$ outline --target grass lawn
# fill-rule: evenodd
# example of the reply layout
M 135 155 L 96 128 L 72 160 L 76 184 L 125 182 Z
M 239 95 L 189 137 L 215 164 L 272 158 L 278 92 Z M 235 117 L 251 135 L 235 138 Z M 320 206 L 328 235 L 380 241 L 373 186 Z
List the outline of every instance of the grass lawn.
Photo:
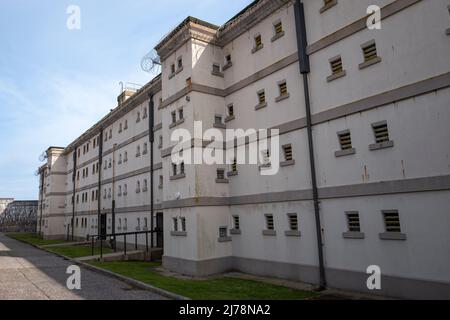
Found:
M 92 255 L 92 251 L 90 246 L 67 246 L 63 247 L 57 247 L 47 248 L 49 251 L 63 255 L 70 258 L 77 258 L 86 256 L 90 256 Z M 114 251 L 108 248 L 103 248 L 103 254 L 111 253 Z M 99 255 L 100 253 L 100 248 L 94 248 L 94 255 Z
M 214 279 L 206 280 L 180 279 L 160 274 L 155 268 L 161 264 L 145 262 L 91 262 L 92 265 L 126 276 L 143 282 L 168 291 L 197 300 L 251 300 L 255 299 L 260 300 L 296 300 L 317 297 L 318 293 L 298 290 L 251 280 L 246 280 L 229 277 L 218 277 Z
M 41 237 L 37 235 L 34 233 L 7 233 L 6 235 L 11 238 L 21 241 L 27 242 L 28 243 L 39 246 L 57 244 L 64 243 L 67 241 L 61 240 L 45 240 Z

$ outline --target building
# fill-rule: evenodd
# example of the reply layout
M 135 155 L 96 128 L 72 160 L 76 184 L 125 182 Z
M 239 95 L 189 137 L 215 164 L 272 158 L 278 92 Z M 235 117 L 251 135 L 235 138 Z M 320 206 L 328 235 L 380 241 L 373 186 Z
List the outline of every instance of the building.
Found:
M 0 198 L 0 217 L 4 212 L 5 210 L 11 202 L 15 201 L 14 200 L 13 198 Z
M 49 238 L 74 236 L 81 238 L 102 231 L 131 231 L 154 227 L 164 229 L 164 266 L 171 270 L 192 275 L 208 275 L 232 270 L 304 281 L 321 285 L 367 292 L 367 267 L 375 265 L 381 268 L 382 288 L 376 293 L 399 297 L 420 298 L 450 297 L 450 220 L 449 124 L 450 79 L 449 2 L 445 0 L 384 0 L 376 2 L 381 8 L 382 30 L 367 29 L 367 10 L 372 1 L 312 0 L 256 0 L 221 27 L 189 17 L 155 46 L 162 62 L 162 73 L 136 92 L 125 90 L 118 100 L 118 107 L 66 148 L 49 148 L 48 163 L 41 168 L 42 233 Z M 204 128 L 228 129 L 273 128 L 280 130 L 280 149 L 264 152 L 269 160 L 279 153 L 280 172 L 273 176 L 261 176 L 261 165 L 240 165 L 230 158 L 228 165 L 185 164 L 173 163 L 171 134 L 178 128 L 193 132 L 195 121 L 201 121 Z M 196 149 L 206 150 L 212 147 L 194 137 L 190 144 Z M 151 172 L 154 180 L 153 222 L 151 218 Z M 250 138 L 237 145 L 249 149 Z

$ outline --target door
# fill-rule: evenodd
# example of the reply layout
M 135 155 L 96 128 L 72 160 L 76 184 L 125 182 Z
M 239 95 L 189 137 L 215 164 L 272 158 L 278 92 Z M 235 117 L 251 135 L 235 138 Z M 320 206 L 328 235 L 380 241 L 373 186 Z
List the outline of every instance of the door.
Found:
M 156 228 L 155 230 L 157 231 L 156 246 L 159 248 L 163 248 L 163 213 L 160 212 L 156 214 Z

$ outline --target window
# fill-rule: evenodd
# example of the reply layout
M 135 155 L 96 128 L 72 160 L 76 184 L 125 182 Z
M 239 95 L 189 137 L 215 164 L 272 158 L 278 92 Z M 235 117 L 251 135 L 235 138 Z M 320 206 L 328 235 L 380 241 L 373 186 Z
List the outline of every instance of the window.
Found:
M 283 82 L 278 83 L 279 90 L 279 94 L 280 98 L 289 96 L 288 95 L 288 92 L 287 85 L 286 81 L 281 81 Z M 282 99 L 278 99 L 277 102 L 280 100 Z
M 225 56 L 225 62 L 227 66 L 231 64 L 232 64 L 232 58 L 231 54 L 229 54 Z
M 217 169 L 217 179 L 220 180 L 224 180 L 225 178 L 225 170 L 223 169 Z
M 292 145 L 291 144 L 287 144 L 282 146 L 284 157 L 284 161 L 281 161 L 280 163 L 280 167 L 286 167 L 295 165 L 295 161 L 293 157 Z
M 174 163 L 172 164 L 173 176 L 175 176 L 177 175 L 177 164 Z
M 351 134 L 349 130 L 348 130 L 338 133 L 339 142 L 340 144 L 341 150 L 345 150 L 352 149 L 352 147 Z
M 136 157 L 139 157 L 141 154 L 141 150 L 140 146 L 137 146 Z
M 177 232 L 178 230 L 178 218 L 174 217 L 172 221 L 173 221 L 173 231 Z
M 128 121 L 126 120 L 125 119 L 124 130 L 127 130 L 128 128 Z
M 180 219 L 181 225 L 181 230 L 182 232 L 186 232 L 186 219 L 185 217 L 181 217 Z
M 233 104 L 231 104 L 227 106 L 228 116 L 229 117 L 234 117 L 234 108 Z
M 139 231 L 140 230 L 141 222 L 140 218 L 137 218 L 137 225 L 136 230 Z
M 112 193 L 110 192 L 112 191 L 110 187 L 109 189 L 108 196 L 108 198 L 111 198 L 112 197 Z
M 148 144 L 146 143 L 144 143 L 143 153 L 144 155 L 148 153 Z
M 343 70 L 342 60 L 341 57 L 338 57 L 330 61 L 331 70 L 333 75 L 335 75 L 341 73 Z
M 121 197 L 122 195 L 122 186 L 119 186 L 118 192 L 118 196 Z
M 265 91 L 260 91 L 258 94 L 258 100 L 260 104 L 264 104 L 266 101 L 265 95 Z
M 121 122 L 119 125 L 119 132 L 120 134 L 123 130 L 123 127 Z
M 274 24 L 275 35 L 279 35 L 283 33 L 283 26 L 281 21 Z
M 240 230 L 240 217 L 238 216 L 233 216 L 233 226 L 235 230 Z
M 399 215 L 398 211 L 394 210 L 390 211 L 383 211 L 384 218 L 385 230 L 387 232 L 391 232 L 400 233 L 401 229 Z
M 231 171 L 234 173 L 238 172 L 237 171 L 237 159 L 235 158 L 233 158 L 231 165 Z
M 220 76 L 223 77 L 223 73 L 221 71 L 221 66 L 218 64 L 213 64 L 212 69 L 212 75 Z
M 289 214 L 288 215 L 289 225 L 290 231 L 297 231 L 299 230 L 298 221 L 298 217 L 296 213 L 291 213 Z
M 163 137 L 161 134 L 159 137 L 159 143 L 158 147 L 160 150 L 163 146 Z
M 183 108 L 180 108 L 178 111 L 179 116 L 179 120 L 183 120 L 184 119 L 184 115 Z
M 172 64 L 170 68 L 171 73 L 170 76 L 173 76 L 174 75 L 176 71 L 175 68 L 175 64 Z
M 174 110 L 171 114 L 172 120 L 172 124 L 175 124 L 177 122 L 176 117 L 176 113 Z
M 124 184 L 124 190 L 123 195 L 126 196 L 127 194 L 127 184 Z
M 375 139 L 376 143 L 380 143 L 384 142 L 389 141 L 389 136 L 388 127 L 386 122 L 383 122 L 375 124 L 372 125 L 375 137 Z
M 144 230 L 148 230 L 148 219 L 146 216 L 144 219 Z
M 363 52 L 364 62 L 359 65 L 359 69 L 363 69 L 374 64 L 381 62 L 381 58 L 379 56 L 378 57 L 376 44 L 374 40 L 373 40 L 366 43 L 361 46 Z
M 360 224 L 360 220 L 359 213 L 357 212 L 346 212 L 348 231 L 351 232 L 361 232 Z
M 136 188 L 136 193 L 140 193 L 141 192 L 141 188 L 140 181 L 137 181 Z
M 144 179 L 144 183 L 143 190 L 145 193 L 148 189 L 148 183 L 147 179 Z
M 141 115 L 140 112 L 137 112 L 136 124 L 137 123 L 139 123 L 141 119 Z
M 255 38 L 255 47 L 260 47 L 262 44 L 262 39 L 261 35 L 257 35 Z
M 216 115 L 215 118 L 214 123 L 217 125 L 221 125 L 223 124 L 222 120 L 222 116 L 218 115 Z
M 109 132 L 109 139 L 112 139 L 112 129 L 110 129 Z
M 185 174 L 185 167 L 184 162 L 181 162 L 180 167 L 180 173 L 181 175 Z
M 220 227 L 219 230 L 219 238 L 226 238 L 228 235 L 228 228 L 226 227 Z
M 124 224 L 123 229 L 126 230 L 127 230 L 127 218 L 124 218 Z
M 159 177 L 159 188 L 162 189 L 163 187 L 163 180 L 164 182 L 163 177 L 161 174 Z
M 178 59 L 178 70 L 182 69 L 183 67 L 183 61 L 181 57 Z
M 118 220 L 118 230 L 121 230 L 122 228 L 122 220 L 120 217 Z
M 274 218 L 272 214 L 267 214 L 265 215 L 266 221 L 266 229 L 269 230 L 274 230 Z
M 143 119 L 146 119 L 148 116 L 147 108 L 145 107 L 144 106 L 143 113 Z
M 119 165 L 122 164 L 122 154 L 119 154 L 119 158 L 118 163 Z

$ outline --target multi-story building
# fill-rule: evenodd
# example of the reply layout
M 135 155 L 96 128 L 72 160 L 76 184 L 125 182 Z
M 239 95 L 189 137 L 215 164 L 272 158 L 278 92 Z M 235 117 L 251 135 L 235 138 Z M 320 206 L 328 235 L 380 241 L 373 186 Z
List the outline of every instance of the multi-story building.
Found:
M 302 2 L 286 0 L 256 0 L 221 27 L 189 17 L 163 39 L 155 48 L 161 57 L 162 74 L 135 93 L 126 91 L 120 96 L 118 107 L 65 149 L 49 148 L 48 164 L 42 168 L 43 204 L 44 236 L 63 237 L 72 234 L 81 237 L 98 232 L 100 216 L 109 232 L 114 224 L 116 231 L 135 230 L 150 226 L 150 172 L 154 180 L 154 227 L 164 221 L 164 266 L 171 270 L 192 275 L 207 275 L 232 270 L 304 281 L 333 287 L 367 291 L 368 266 L 378 266 L 381 272 L 382 288 L 374 293 L 413 298 L 450 297 L 450 219 L 449 125 L 450 119 L 450 37 L 449 1 L 445 0 L 380 0 L 381 29 L 367 28 L 369 0 L 307 0 Z M 254 165 L 237 163 L 236 159 L 227 159 L 227 165 L 175 163 L 171 152 L 177 143 L 170 138 L 177 129 L 185 129 L 193 135 L 195 123 L 201 121 L 204 129 L 279 129 L 279 150 L 262 150 L 269 162 Z M 271 176 L 262 175 L 261 170 L 273 164 L 274 154 L 279 154 L 279 173 Z M 206 152 L 212 147 L 195 137 L 188 145 Z M 249 152 L 252 136 L 224 149 L 241 147 Z M 149 149 L 152 144 L 154 156 L 152 164 Z M 110 220 L 114 202 L 115 221 Z

